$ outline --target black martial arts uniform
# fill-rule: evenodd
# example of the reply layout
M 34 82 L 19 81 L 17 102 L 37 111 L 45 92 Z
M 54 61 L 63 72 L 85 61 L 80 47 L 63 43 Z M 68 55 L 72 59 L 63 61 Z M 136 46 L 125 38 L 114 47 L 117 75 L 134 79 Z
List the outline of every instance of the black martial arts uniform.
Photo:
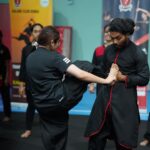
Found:
M 84 93 L 87 88 L 88 83 L 79 80 L 72 76 L 67 74 L 64 79 L 64 75 L 67 69 L 71 64 L 70 60 L 60 54 L 56 51 L 51 51 L 40 47 L 27 58 L 27 64 L 26 64 L 30 90 L 35 103 L 35 105 L 39 113 L 41 121 L 42 133 L 42 140 L 46 149 L 49 150 L 65 150 L 66 146 L 67 139 L 68 133 L 68 111 L 80 101 Z M 93 68 L 92 64 L 85 62 L 78 61 L 73 64 L 87 71 L 92 72 Z
M 137 48 L 134 42 L 128 41 L 125 46 L 119 49 L 113 45 L 107 47 L 104 56 L 103 62 L 101 66 L 99 74 L 106 77 L 109 72 L 112 63 L 117 63 L 122 73 L 127 76 L 126 82 L 122 82 L 120 81 L 116 82 L 114 86 L 106 85 L 102 85 L 99 92 L 92 110 L 87 126 L 85 133 L 85 136 L 90 138 L 89 143 L 89 150 L 102 150 L 105 146 L 106 138 L 110 137 L 114 139 L 118 146 L 121 146 L 125 148 L 132 148 L 137 146 L 138 137 L 139 117 L 139 112 L 137 102 L 137 95 L 136 86 L 144 86 L 148 84 L 149 78 L 149 69 L 147 61 L 147 57 L 144 52 Z
M 31 130 L 32 128 L 33 121 L 35 112 L 35 108 L 32 98 L 30 91 L 27 84 L 27 78 L 26 69 L 26 65 L 25 67 L 27 57 L 34 51 L 36 50 L 36 47 L 32 45 L 34 44 L 32 43 L 31 43 L 27 45 L 23 48 L 22 53 L 21 62 L 20 73 L 19 77 L 20 81 L 24 82 L 25 84 L 26 99 L 28 104 L 26 112 L 26 130 Z
M 1 81 L 0 88 L 0 92 L 2 96 L 3 105 L 4 109 L 4 113 L 6 117 L 11 117 L 11 109 L 10 100 L 11 102 L 10 93 L 10 87 L 9 83 L 7 84 L 5 84 L 5 81 L 8 68 L 7 67 L 6 63 L 8 63 L 5 61 L 10 61 L 11 58 L 9 50 L 5 45 L 1 44 L 0 45 L 0 83 Z

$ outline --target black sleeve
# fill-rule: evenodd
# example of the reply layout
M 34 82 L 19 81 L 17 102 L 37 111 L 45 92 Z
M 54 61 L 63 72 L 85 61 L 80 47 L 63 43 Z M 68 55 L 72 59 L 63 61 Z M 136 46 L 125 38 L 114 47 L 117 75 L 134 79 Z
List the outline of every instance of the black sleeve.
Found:
M 65 73 L 67 69 L 71 64 L 71 61 L 66 57 L 60 54 L 57 54 L 55 58 L 54 65 L 56 68 L 57 69 L 62 73 Z
M 105 76 L 106 78 L 108 74 L 107 71 L 106 67 L 107 59 L 107 53 L 106 52 L 108 51 L 105 51 L 104 55 L 103 55 L 101 63 L 99 65 L 95 65 L 93 72 L 93 74 L 97 75 L 97 76 L 105 78 Z
M 25 81 L 25 57 L 26 59 L 25 54 L 25 48 L 23 48 L 22 53 L 21 59 L 20 72 L 19 77 L 20 81 L 26 82 Z
M 144 86 L 148 84 L 150 75 L 149 68 L 148 64 L 147 57 L 143 51 L 139 49 L 138 49 L 136 53 L 135 60 L 136 58 L 136 74 L 130 75 L 128 75 L 126 81 L 126 85 L 127 87 L 138 86 Z
M 95 60 L 97 60 L 96 55 L 96 49 L 93 54 L 92 63 L 92 64 L 97 65 L 97 61 Z
M 9 49 L 6 47 L 4 47 L 5 51 L 4 56 L 6 61 L 7 60 L 11 60 L 11 57 Z

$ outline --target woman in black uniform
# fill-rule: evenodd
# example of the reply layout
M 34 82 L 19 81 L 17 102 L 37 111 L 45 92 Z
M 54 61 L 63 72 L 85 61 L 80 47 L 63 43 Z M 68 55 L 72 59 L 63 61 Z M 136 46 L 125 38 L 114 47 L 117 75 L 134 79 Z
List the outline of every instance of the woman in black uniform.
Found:
M 110 24 L 110 34 L 114 44 L 111 45 L 106 48 L 106 53 L 104 54 L 104 58 L 101 66 L 101 70 L 104 75 L 107 75 L 109 69 L 112 63 L 116 63 L 119 67 L 119 70 L 116 83 L 112 86 L 108 85 L 102 85 L 99 92 L 92 110 L 87 127 L 85 134 L 86 137 L 89 137 L 89 150 L 104 150 L 107 138 L 113 138 L 116 144 L 117 150 L 130 150 L 137 146 L 138 138 L 139 116 L 139 112 L 137 102 L 137 95 L 136 86 L 144 86 L 148 84 L 149 78 L 149 69 L 147 59 L 147 57 L 144 52 L 139 49 L 129 38 L 129 35 L 132 35 L 134 31 L 134 23 L 131 19 L 127 19 L 115 18 Z
M 26 112 L 26 130 L 21 134 L 21 138 L 28 138 L 31 134 L 32 127 L 35 111 L 35 106 L 34 106 L 31 94 L 26 83 L 27 79 L 25 78 L 27 78 L 26 71 L 26 65 L 25 67 L 27 57 L 34 51 L 35 51 L 38 44 L 37 42 L 38 38 L 39 35 L 43 27 L 40 23 L 38 23 L 34 24 L 31 28 L 32 38 L 33 39 L 32 42 L 25 46 L 22 51 L 21 63 L 20 74 L 19 76 L 20 80 L 19 94 L 22 96 L 26 93 L 26 95 L 27 99 L 26 99 L 28 104 Z
M 60 42 L 59 32 L 55 28 L 51 26 L 46 26 L 42 31 L 39 36 L 38 42 L 39 46 L 37 50 L 31 54 L 27 59 L 27 63 L 26 63 L 29 87 L 37 109 L 39 113 L 41 121 L 42 133 L 42 138 L 44 145 L 47 150 L 65 150 L 67 140 L 68 132 L 68 112 L 70 108 L 77 104 L 82 97 L 83 93 L 86 89 L 88 82 L 93 82 L 98 83 L 109 84 L 113 82 L 118 71 L 118 66 L 113 64 L 109 75 L 106 79 L 100 78 L 87 72 L 80 69 L 77 66 L 91 72 L 93 71 L 93 67 L 90 63 L 86 62 L 75 62 L 73 65 L 70 60 L 56 51 L 57 47 L 59 46 Z M 65 72 L 68 74 L 64 77 Z

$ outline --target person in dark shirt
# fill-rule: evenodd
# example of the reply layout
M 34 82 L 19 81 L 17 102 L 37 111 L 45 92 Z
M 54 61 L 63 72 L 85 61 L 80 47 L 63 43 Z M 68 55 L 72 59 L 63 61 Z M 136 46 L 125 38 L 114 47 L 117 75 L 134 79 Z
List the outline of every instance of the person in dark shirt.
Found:
M 77 104 L 82 96 L 86 88 L 85 88 L 89 82 L 101 83 L 105 84 L 109 84 L 113 82 L 118 71 L 118 66 L 113 64 L 111 70 L 110 68 L 110 73 L 106 79 L 101 78 L 80 69 L 76 65 L 80 66 L 80 67 L 92 72 L 92 65 L 87 62 L 77 62 L 73 65 L 70 60 L 56 51 L 60 43 L 60 39 L 59 32 L 52 26 L 46 26 L 41 32 L 39 36 L 38 41 L 39 46 L 37 50 L 28 56 L 26 65 L 27 71 L 27 76 L 30 90 L 37 110 L 38 110 L 41 122 L 42 140 L 46 149 L 49 150 L 65 150 L 66 146 L 67 139 L 68 133 L 68 116 L 69 118 L 68 112 L 73 106 Z M 78 78 L 78 80 L 75 79 Z
M 94 65 L 99 66 L 101 64 L 105 50 L 105 48 L 111 44 L 112 44 L 112 42 L 109 31 L 109 24 L 107 25 L 105 25 L 104 30 L 104 44 L 96 48 L 93 55 L 92 62 Z M 92 93 L 94 93 L 95 89 L 94 83 L 90 83 L 92 84 L 89 84 L 89 91 Z M 101 85 L 97 84 L 96 87 L 96 94 L 98 94 L 99 86 Z
M 101 69 L 101 73 L 105 76 L 107 75 L 110 67 L 112 63 L 116 63 L 119 67 L 119 71 L 117 76 L 117 80 L 115 84 L 111 86 L 109 85 L 101 85 L 98 95 L 96 99 L 90 115 L 89 119 L 85 133 L 85 136 L 89 138 L 89 145 L 88 150 L 104 150 L 108 138 L 114 139 L 116 146 L 116 150 L 130 150 L 137 147 L 138 139 L 139 117 L 139 112 L 137 102 L 137 93 L 136 86 L 144 86 L 148 84 L 150 75 L 149 70 L 148 62 L 147 61 L 147 57 L 144 52 L 139 49 L 128 37 L 133 34 L 135 25 L 133 20 L 126 19 L 116 18 L 111 21 L 110 25 L 110 35 L 113 41 L 113 44 L 107 47 L 105 52 L 103 61 L 100 67 Z
M 2 96 L 3 105 L 5 117 L 3 119 L 4 122 L 10 121 L 11 117 L 11 109 L 10 100 L 11 102 L 10 97 L 10 85 L 9 81 L 10 75 L 9 77 L 10 71 L 10 62 L 11 58 L 9 50 L 3 43 L 2 41 L 3 35 L 1 30 L 0 32 L 0 83 L 1 81 L 0 88 L 0 92 Z
M 26 114 L 26 128 L 25 132 L 21 134 L 21 138 L 27 138 L 31 135 L 31 131 L 34 117 L 35 112 L 35 108 L 33 102 L 32 97 L 29 90 L 27 85 L 26 83 L 27 79 L 26 70 L 26 65 L 25 67 L 27 57 L 34 51 L 35 51 L 38 44 L 37 41 L 39 35 L 43 27 L 41 24 L 37 23 L 33 25 L 31 29 L 32 35 L 33 40 L 32 43 L 29 44 L 24 47 L 22 51 L 21 63 L 20 74 L 19 76 L 20 80 L 19 94 L 22 96 L 26 93 L 26 97 L 28 105 L 27 107 Z

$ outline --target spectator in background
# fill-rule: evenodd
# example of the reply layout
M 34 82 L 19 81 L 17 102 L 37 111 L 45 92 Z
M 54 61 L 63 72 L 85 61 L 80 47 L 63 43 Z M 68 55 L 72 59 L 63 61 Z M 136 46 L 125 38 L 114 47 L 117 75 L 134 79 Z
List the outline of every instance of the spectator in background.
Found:
M 109 25 L 105 25 L 104 30 L 104 44 L 96 48 L 93 55 L 92 63 L 97 66 L 99 66 L 101 64 L 105 50 L 106 47 L 112 44 L 112 40 L 109 33 Z M 89 84 L 89 91 L 92 93 L 94 93 L 95 89 L 94 83 L 90 83 L 92 84 Z M 97 84 L 96 89 L 96 94 L 98 93 L 99 87 L 101 85 Z
M 3 35 L 1 30 L 0 33 L 0 83 L 1 81 L 0 87 L 0 91 L 2 98 L 4 114 L 5 115 L 3 119 L 4 122 L 7 122 L 11 120 L 11 109 L 10 100 L 11 102 L 10 93 L 10 85 L 9 81 L 10 69 L 10 62 L 11 58 L 9 49 L 4 45 L 2 39 L 3 39 Z
M 32 125 L 35 112 L 35 108 L 33 102 L 30 92 L 26 83 L 27 80 L 26 75 L 27 77 L 26 72 L 26 58 L 34 51 L 35 51 L 38 44 L 37 42 L 38 38 L 39 35 L 43 27 L 41 24 L 37 23 L 32 26 L 31 30 L 33 41 L 24 47 L 22 51 L 21 65 L 20 72 L 20 82 L 19 93 L 22 97 L 26 92 L 27 102 L 28 104 L 26 112 L 26 129 L 24 133 L 22 135 L 21 133 L 21 138 L 28 138 L 31 134 Z

